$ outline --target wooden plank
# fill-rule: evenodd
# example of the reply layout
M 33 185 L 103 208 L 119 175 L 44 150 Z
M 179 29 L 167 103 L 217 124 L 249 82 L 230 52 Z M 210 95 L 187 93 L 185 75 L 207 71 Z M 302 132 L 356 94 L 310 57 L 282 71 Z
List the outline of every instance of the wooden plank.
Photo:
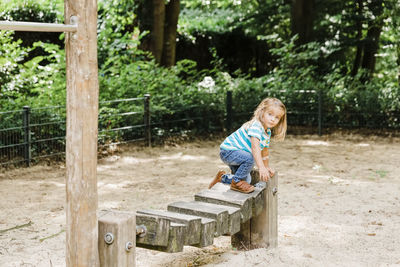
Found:
M 241 221 L 242 223 L 250 219 L 252 215 L 252 196 L 238 192 L 230 190 L 222 192 L 212 190 L 207 189 L 195 194 L 195 200 L 198 201 L 223 205 L 235 207 L 240 209 L 241 217 Z
M 147 214 L 153 216 L 157 216 L 165 218 L 173 222 L 177 222 L 182 220 L 175 220 L 174 217 L 179 218 L 180 215 L 182 219 L 183 218 L 199 218 L 201 221 L 199 235 L 199 243 L 190 242 L 192 246 L 201 247 L 205 247 L 213 244 L 214 234 L 215 233 L 216 221 L 212 219 L 207 218 L 188 215 L 174 212 L 166 211 L 160 211 L 146 210 L 144 211 L 138 211 L 139 214 Z M 193 227 L 189 229 L 197 229 L 197 226 Z M 174 214 L 172 218 L 171 214 Z M 190 233 L 187 235 L 191 235 Z
M 213 219 L 216 221 L 216 224 L 214 236 L 219 236 L 227 233 L 229 225 L 229 214 L 227 209 L 218 205 L 206 203 L 191 201 L 193 202 L 176 202 L 169 204 L 167 209 L 170 211 L 186 214 Z
M 184 224 L 180 224 L 171 222 L 169 226 L 168 233 L 168 242 L 166 246 L 162 246 L 145 244 L 140 243 L 138 246 L 144 248 L 154 250 L 171 253 L 180 252 L 183 250 L 184 243 L 187 230 L 187 226 Z
M 155 246 L 160 246 L 167 247 L 168 243 L 170 224 L 170 220 L 160 217 L 141 214 L 136 214 L 136 225 L 144 225 L 147 230 L 146 234 L 142 237 L 138 236 L 136 238 L 136 244 L 138 247 Z
M 98 205 L 97 182 L 97 157 L 98 115 L 98 93 L 99 89 L 98 80 L 97 45 L 97 0 L 65 0 L 64 4 L 65 16 L 65 21 L 69 21 L 72 16 L 77 16 L 77 29 L 75 33 L 65 33 L 66 69 L 67 101 L 66 140 L 66 266 L 99 266 L 98 241 L 98 224 L 97 209 Z
M 135 214 L 131 213 L 112 211 L 102 211 L 99 216 L 99 237 L 98 241 L 100 265 L 102 267 L 127 267 L 136 266 L 135 250 L 136 244 L 136 233 Z M 112 236 L 112 242 L 105 242 L 109 241 Z M 130 249 L 126 249 L 127 245 L 129 245 Z
M 193 201 L 189 202 L 178 202 L 172 203 L 168 205 L 168 210 L 180 213 L 187 214 L 211 219 L 215 220 L 215 228 L 214 237 L 220 236 L 228 233 L 229 229 L 229 212 L 227 208 L 218 205 L 206 203 Z
M 264 203 L 263 198 L 263 193 L 265 189 L 266 188 L 262 188 L 256 187 L 255 189 L 252 193 L 246 194 L 231 190 L 230 189 L 230 185 L 225 184 L 221 183 L 217 183 L 209 190 L 211 191 L 223 193 L 230 192 L 235 192 L 235 193 L 243 195 L 247 197 L 252 198 L 252 216 L 256 216 L 262 212 Z M 252 175 L 256 176 L 257 174 L 258 176 L 258 172 L 256 172 L 252 171 Z M 258 179 L 256 178 L 252 178 L 252 180 L 254 179 Z
M 138 210 L 137 213 L 140 214 L 144 214 L 156 216 L 165 218 L 175 223 L 185 224 L 187 226 L 187 230 L 184 242 L 185 245 L 195 245 L 200 243 L 201 229 L 201 217 L 198 217 L 179 213 L 167 211 L 159 210 L 152 210 L 149 209 L 145 210 Z

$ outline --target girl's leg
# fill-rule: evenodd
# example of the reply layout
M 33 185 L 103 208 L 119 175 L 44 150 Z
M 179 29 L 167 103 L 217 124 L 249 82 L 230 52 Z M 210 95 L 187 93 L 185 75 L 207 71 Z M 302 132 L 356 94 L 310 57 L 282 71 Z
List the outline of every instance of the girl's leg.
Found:
M 222 178 L 221 182 L 227 184 L 231 184 L 232 179 L 234 175 L 239 167 L 238 165 L 229 165 L 230 171 L 231 169 L 231 174 L 224 174 L 222 177 Z M 250 184 L 251 182 L 251 177 L 250 173 L 249 173 L 246 178 L 246 182 Z
M 246 180 L 249 184 L 251 181 L 250 171 L 252 170 L 254 164 L 254 160 L 252 154 L 248 152 L 240 150 L 236 150 L 232 151 L 224 150 L 221 149 L 220 154 L 221 160 L 231 168 L 232 174 L 226 174 L 222 176 L 222 183 L 230 183 L 233 179 L 236 183 L 242 180 Z
M 222 177 L 221 182 L 225 184 L 231 184 L 232 180 L 233 177 L 237 170 L 239 166 L 235 165 L 228 165 L 231 171 L 231 174 L 224 174 Z

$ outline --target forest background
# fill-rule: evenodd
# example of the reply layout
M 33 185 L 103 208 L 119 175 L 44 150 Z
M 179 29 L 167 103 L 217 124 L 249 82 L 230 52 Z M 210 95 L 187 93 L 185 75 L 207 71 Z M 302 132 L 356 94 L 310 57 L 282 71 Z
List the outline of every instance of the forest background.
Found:
M 237 126 L 244 122 L 262 97 L 271 96 L 282 98 L 291 114 L 288 124 L 315 125 L 317 118 L 311 115 L 318 107 L 318 102 L 322 105 L 324 124 L 333 128 L 342 127 L 399 129 L 400 93 L 400 3 L 395 0 L 327 0 L 283 0 L 279 1 L 265 0 L 168 0 L 98 0 L 98 53 L 100 101 L 141 97 L 148 92 L 151 96 L 152 120 L 158 121 L 185 116 L 190 111 L 193 117 L 211 117 L 222 125 L 226 119 L 226 92 L 232 90 L 235 114 L 246 114 L 236 120 Z M 66 100 L 64 34 L 0 31 L 0 111 L 18 110 L 27 105 L 33 108 L 53 106 L 65 106 Z M 64 23 L 63 4 L 62 0 L 18 1 L 5 0 L 0 3 L 0 20 Z M 121 102 L 113 106 L 100 106 L 100 111 L 109 113 L 127 108 L 132 112 L 142 107 L 126 106 L 132 103 Z M 14 127 L 15 119 L 2 116 L 0 128 Z M 196 131 L 211 130 L 203 124 L 194 123 L 190 126 Z M 108 127 L 120 125 L 121 120 L 116 117 L 107 120 Z M 40 116 L 65 116 L 44 110 Z M 157 134 L 166 133 L 158 129 Z

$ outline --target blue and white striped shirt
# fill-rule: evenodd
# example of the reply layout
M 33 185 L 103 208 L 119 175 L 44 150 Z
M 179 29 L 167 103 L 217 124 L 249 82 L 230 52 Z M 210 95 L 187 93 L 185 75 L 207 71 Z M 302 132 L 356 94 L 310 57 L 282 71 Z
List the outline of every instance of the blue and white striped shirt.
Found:
M 220 146 L 221 149 L 228 150 L 243 150 L 252 153 L 251 148 L 251 137 L 257 137 L 260 141 L 260 147 L 262 151 L 265 147 L 269 147 L 271 135 L 271 131 L 268 127 L 266 132 L 261 123 L 257 120 L 251 124 L 247 131 L 243 126 L 227 137 L 224 141 Z

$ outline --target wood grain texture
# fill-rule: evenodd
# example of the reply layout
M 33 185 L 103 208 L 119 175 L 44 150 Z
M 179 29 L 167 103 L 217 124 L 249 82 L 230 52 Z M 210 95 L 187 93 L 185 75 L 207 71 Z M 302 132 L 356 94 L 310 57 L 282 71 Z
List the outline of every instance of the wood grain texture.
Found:
M 277 222 L 278 216 L 277 217 L 278 211 L 278 196 L 277 192 L 278 186 L 278 172 L 273 177 L 269 179 L 267 183 L 267 187 L 263 195 L 264 203 L 263 209 L 261 213 L 251 219 L 251 244 L 258 247 L 270 247 L 272 248 L 277 246 L 278 220 Z
M 106 211 L 99 214 L 99 237 L 98 241 L 100 264 L 101 267 L 135 267 L 136 265 L 135 251 L 136 243 L 136 230 L 135 215 L 134 213 L 130 213 L 115 211 Z M 106 244 L 104 237 L 107 233 L 111 233 L 115 240 L 110 244 Z M 131 242 L 132 248 L 127 251 L 126 246 L 128 242 Z
M 66 193 L 67 197 L 66 204 L 66 217 L 67 221 L 66 232 L 66 267 L 99 266 L 98 245 L 98 226 L 97 209 L 98 205 L 97 184 L 97 165 L 98 83 L 97 54 L 97 0 L 65 0 L 65 20 L 69 21 L 72 16 L 76 16 L 78 20 L 76 33 L 65 33 L 65 40 L 67 75 L 67 118 L 66 151 Z

